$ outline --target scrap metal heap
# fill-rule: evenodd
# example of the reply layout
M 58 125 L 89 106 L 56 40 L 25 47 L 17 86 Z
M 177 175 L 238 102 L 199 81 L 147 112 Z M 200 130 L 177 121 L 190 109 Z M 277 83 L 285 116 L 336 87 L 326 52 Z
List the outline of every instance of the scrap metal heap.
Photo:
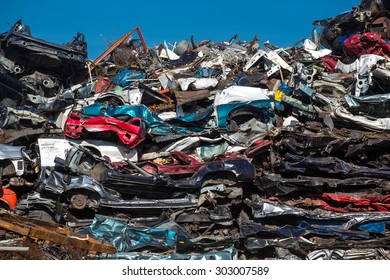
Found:
M 196 43 L 194 38 L 148 48 L 139 27 L 126 34 L 94 61 L 88 61 L 84 36 L 78 33 L 69 44 L 57 45 L 33 37 L 28 26 L 19 21 L 7 32 L 0 35 L 0 207 L 7 209 L 0 212 L 0 244 L 20 236 L 38 241 L 53 259 L 53 248 L 72 246 L 81 250 L 84 258 L 103 259 L 390 259 L 390 185 L 390 7 L 386 1 L 363 1 L 347 13 L 314 23 L 320 32 L 285 49 L 267 43 L 259 47 L 257 35 L 252 41 L 240 41 L 238 34 L 225 42 L 203 41 Z

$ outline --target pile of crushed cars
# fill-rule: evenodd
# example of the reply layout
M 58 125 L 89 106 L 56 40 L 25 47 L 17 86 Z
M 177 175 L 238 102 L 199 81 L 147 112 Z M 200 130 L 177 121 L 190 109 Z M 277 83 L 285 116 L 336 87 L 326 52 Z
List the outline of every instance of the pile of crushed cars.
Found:
M 390 6 L 388 1 L 363 1 L 349 12 L 313 23 L 318 27 L 310 39 L 301 40 L 292 47 L 282 48 L 266 43 L 260 48 L 257 36 L 251 41 L 240 41 L 237 34 L 225 42 L 183 40 L 173 44 L 164 43 L 149 49 L 139 28 L 135 28 L 114 43 L 94 61 L 87 61 L 87 47 L 83 34 L 78 34 L 68 44 L 58 45 L 33 37 L 29 27 L 20 21 L 0 36 L 0 184 L 0 241 L 0 251 L 17 249 L 17 240 L 25 239 L 37 241 L 50 258 L 64 258 L 57 249 L 64 246 L 79 248 L 88 259 L 390 259 L 390 78 Z

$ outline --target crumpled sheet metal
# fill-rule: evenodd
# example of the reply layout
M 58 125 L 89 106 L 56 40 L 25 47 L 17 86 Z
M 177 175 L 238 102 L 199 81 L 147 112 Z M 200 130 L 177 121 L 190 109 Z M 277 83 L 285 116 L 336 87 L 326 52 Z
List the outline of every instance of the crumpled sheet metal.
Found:
M 354 115 L 351 113 L 345 108 L 341 106 L 336 108 L 332 111 L 332 115 L 334 115 L 336 119 L 340 119 L 342 121 L 346 123 L 354 124 L 364 129 L 380 132 L 385 131 L 390 131 L 390 118 L 378 118 L 374 119 L 361 116 Z
M 356 192 L 352 194 L 346 193 L 334 192 L 336 193 L 323 193 L 320 195 L 308 195 L 308 201 L 309 206 L 314 205 L 314 208 L 318 202 L 326 209 L 332 210 L 336 212 L 361 211 L 376 211 L 387 212 L 389 208 L 388 200 L 390 195 L 382 195 L 378 193 L 360 193 Z M 339 204 L 339 207 L 331 206 L 332 202 Z M 306 198 L 305 200 L 302 205 L 306 205 Z M 348 210 L 341 208 L 343 207 L 348 207 Z
M 180 239 L 180 234 L 174 229 L 170 228 L 169 222 L 165 224 L 163 223 L 156 227 L 151 228 L 141 227 L 140 228 L 132 227 L 121 221 L 99 216 L 96 216 L 93 222 L 89 228 L 88 233 L 98 240 L 107 240 L 113 244 L 118 252 L 128 252 L 147 247 L 155 248 L 157 250 L 171 250 L 175 249 Z
M 64 174 L 57 171 L 50 172 L 48 169 L 42 169 L 40 176 L 41 185 L 37 189 L 41 192 L 49 192 L 53 194 L 60 195 L 70 190 L 77 189 L 83 189 L 95 192 L 102 198 L 106 198 L 107 193 L 102 185 L 91 177 L 86 175 L 82 176 L 73 176 Z
M 291 237 L 304 237 L 309 235 L 313 236 L 332 237 L 340 239 L 352 239 L 356 240 L 363 239 L 369 239 L 370 237 L 369 233 L 364 231 L 344 230 L 344 229 L 331 226 L 328 227 L 324 226 L 319 226 L 311 225 L 305 222 L 301 222 L 298 226 L 287 225 L 278 228 L 274 227 L 269 227 L 254 223 L 252 224 L 244 224 L 240 226 L 241 233 L 244 237 L 251 236 L 265 236 L 269 235 L 282 238 Z
M 126 252 L 124 253 L 120 252 L 113 255 L 105 255 L 97 256 L 93 255 L 89 257 L 92 259 L 96 259 L 123 260 L 238 260 L 238 251 L 234 247 L 230 247 L 219 251 L 215 251 L 202 253 L 180 254 L 181 253 L 161 254 L 153 253 L 131 252 Z
M 22 121 L 26 121 L 30 122 L 34 125 L 42 124 L 43 123 L 47 122 L 46 118 L 43 117 L 35 113 L 25 110 L 19 110 L 8 107 L 2 106 L 0 106 L 0 127 L 3 128 L 18 124 Z
M 330 250 L 332 249 L 326 249 L 313 251 L 308 254 L 306 258 L 308 260 L 363 260 L 361 259 L 370 260 L 390 260 L 390 255 L 388 251 L 381 248 L 379 249 L 356 249 L 348 250 L 336 249 Z
M 238 131 L 232 134 L 232 133 L 225 134 L 221 134 L 222 137 L 228 141 L 233 144 L 242 146 L 246 148 L 259 141 L 264 138 L 267 134 L 273 127 L 272 123 L 264 123 L 254 118 L 238 126 L 237 129 Z
M 53 95 L 59 88 L 72 86 L 84 73 L 84 64 L 87 57 L 87 46 L 83 33 L 78 33 L 69 43 L 62 45 L 54 44 L 32 36 L 29 26 L 23 24 L 20 19 L 11 27 L 9 31 L 2 34 L 0 42 L 4 56 L 15 63 L 17 66 L 10 70 L 10 77 L 17 76 L 20 80 L 27 79 L 30 71 L 25 71 L 25 69 L 39 70 L 45 78 L 41 79 L 34 79 L 30 82 L 24 83 L 28 90 L 43 96 L 47 94 Z
M 261 122 L 266 123 L 273 122 L 275 118 L 275 113 L 271 106 L 271 100 L 255 100 L 257 101 L 252 101 L 240 103 L 222 104 L 215 108 L 217 117 L 217 127 L 224 129 L 229 129 L 229 125 L 231 126 L 234 119 L 234 114 L 241 115 L 247 114 L 248 115 L 256 116 Z
M 344 49 L 347 54 L 353 54 L 359 57 L 365 54 L 372 54 L 390 57 L 390 44 L 383 40 L 379 34 L 367 33 L 362 34 L 357 34 L 352 36 L 344 41 Z
M 360 187 L 364 188 L 366 186 L 376 187 L 387 191 L 389 188 L 389 183 L 386 179 L 363 177 L 356 177 L 344 179 L 339 179 L 316 177 L 300 176 L 293 178 L 285 178 L 276 174 L 264 174 L 257 178 L 256 179 L 259 188 L 271 196 L 281 196 L 296 193 L 304 192 L 308 194 L 318 194 L 326 191 L 332 191 L 339 188 L 352 189 Z
M 338 60 L 335 69 L 336 71 L 347 74 L 357 72 L 361 75 L 369 74 L 373 69 L 377 67 L 378 62 L 382 62 L 386 60 L 386 57 L 374 54 L 363 54 L 365 55 L 361 55 L 359 59 L 357 59 L 352 63 L 348 64 L 344 64 L 342 61 Z
M 287 153 L 284 160 L 279 163 L 274 165 L 274 170 L 282 174 L 287 174 L 310 175 L 315 176 L 321 175 L 328 178 L 330 176 L 338 178 L 367 177 L 382 178 L 386 179 L 390 178 L 390 168 L 385 165 L 381 164 L 372 167 L 358 166 L 347 162 L 335 157 L 304 157 Z
M 124 87 L 131 86 L 134 82 L 142 80 L 145 78 L 146 78 L 146 74 L 144 72 L 140 71 L 129 70 L 123 69 L 118 75 L 114 77 L 113 81 L 112 81 L 114 85 L 119 85 L 122 87 Z
M 339 240 L 332 238 L 313 238 L 309 239 L 301 237 L 297 238 L 292 237 L 284 238 L 265 238 L 267 239 L 248 237 L 245 243 L 245 248 L 249 251 L 255 254 L 258 253 L 264 253 L 264 249 L 277 248 L 277 247 L 287 249 L 300 255 L 300 259 L 306 259 L 308 255 L 322 257 L 332 255 L 332 252 L 337 251 L 345 253 L 350 252 L 350 253 L 354 252 L 358 253 L 354 257 L 359 258 L 358 254 L 364 254 L 364 252 L 386 252 L 390 248 L 385 244 L 388 242 L 388 238 L 384 237 L 367 240 Z M 318 252 L 312 254 L 310 252 Z
M 345 213 L 338 213 L 324 210 L 320 209 L 312 210 L 307 210 L 297 207 L 293 207 L 275 202 L 272 202 L 268 200 L 262 199 L 259 197 L 255 197 L 253 201 L 246 200 L 245 202 L 252 208 L 252 213 L 255 219 L 260 219 L 268 217 L 275 217 L 292 215 L 293 216 L 304 217 L 317 220 L 340 220 L 345 221 L 344 229 L 348 229 L 356 225 L 366 222 L 381 221 L 385 221 L 390 219 L 390 213 L 386 212 L 367 212 Z

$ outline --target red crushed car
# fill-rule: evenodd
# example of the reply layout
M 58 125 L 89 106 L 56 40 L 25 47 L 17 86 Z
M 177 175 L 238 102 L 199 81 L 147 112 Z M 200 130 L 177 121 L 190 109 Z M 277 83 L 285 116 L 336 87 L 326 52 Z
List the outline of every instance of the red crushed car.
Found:
M 171 152 L 170 158 L 170 164 L 162 164 L 152 161 L 148 161 L 140 163 L 139 164 L 140 167 L 149 173 L 153 174 L 160 173 L 164 173 L 170 175 L 189 175 L 194 173 L 198 170 L 205 165 L 193 157 L 182 152 L 178 151 Z
M 225 161 L 231 159 L 244 159 L 246 158 L 239 154 L 228 153 L 212 159 L 208 162 L 203 163 L 192 156 L 182 152 L 178 151 L 171 152 L 169 157 L 165 157 L 169 159 L 169 163 L 165 164 L 162 164 L 155 161 L 147 161 L 138 163 L 138 166 L 145 170 L 147 172 L 151 174 L 163 173 L 170 175 L 192 175 L 200 169 L 208 165 L 209 162 L 220 161 Z
M 135 148 L 144 140 L 147 131 L 145 122 L 143 122 L 141 118 L 133 118 L 129 117 L 124 121 L 117 118 L 101 116 L 84 119 L 75 112 L 71 112 L 66 121 L 64 129 L 64 135 L 70 138 L 77 139 L 82 137 L 84 133 L 88 134 L 89 139 L 98 138 L 112 139 L 113 135 L 117 135 L 121 142 L 130 148 Z

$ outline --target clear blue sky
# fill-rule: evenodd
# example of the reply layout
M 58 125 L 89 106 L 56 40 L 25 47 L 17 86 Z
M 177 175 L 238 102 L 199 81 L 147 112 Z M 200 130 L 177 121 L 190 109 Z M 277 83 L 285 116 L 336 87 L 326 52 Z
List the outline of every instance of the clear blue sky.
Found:
M 158 45 L 164 41 L 171 42 L 187 39 L 193 34 L 196 42 L 208 39 L 216 42 L 229 39 L 235 34 L 239 34 L 239 39 L 250 41 L 255 35 L 259 36 L 261 43 L 268 40 L 272 43 L 283 47 L 293 45 L 296 41 L 310 36 L 313 20 L 328 18 L 349 10 L 361 2 L 357 0 L 328 0 L 324 1 L 302 0 L 281 0 L 211 1 L 165 0 L 157 1 L 140 0 L 116 1 L 78 1 L 70 0 L 66 1 L 46 0 L 3 0 L 0 12 L 0 33 L 4 32 L 19 19 L 30 26 L 33 36 L 59 44 L 69 42 L 78 31 L 85 34 L 88 45 L 89 58 L 94 59 L 107 48 L 107 41 L 114 41 L 135 27 L 140 25 L 148 46 Z

